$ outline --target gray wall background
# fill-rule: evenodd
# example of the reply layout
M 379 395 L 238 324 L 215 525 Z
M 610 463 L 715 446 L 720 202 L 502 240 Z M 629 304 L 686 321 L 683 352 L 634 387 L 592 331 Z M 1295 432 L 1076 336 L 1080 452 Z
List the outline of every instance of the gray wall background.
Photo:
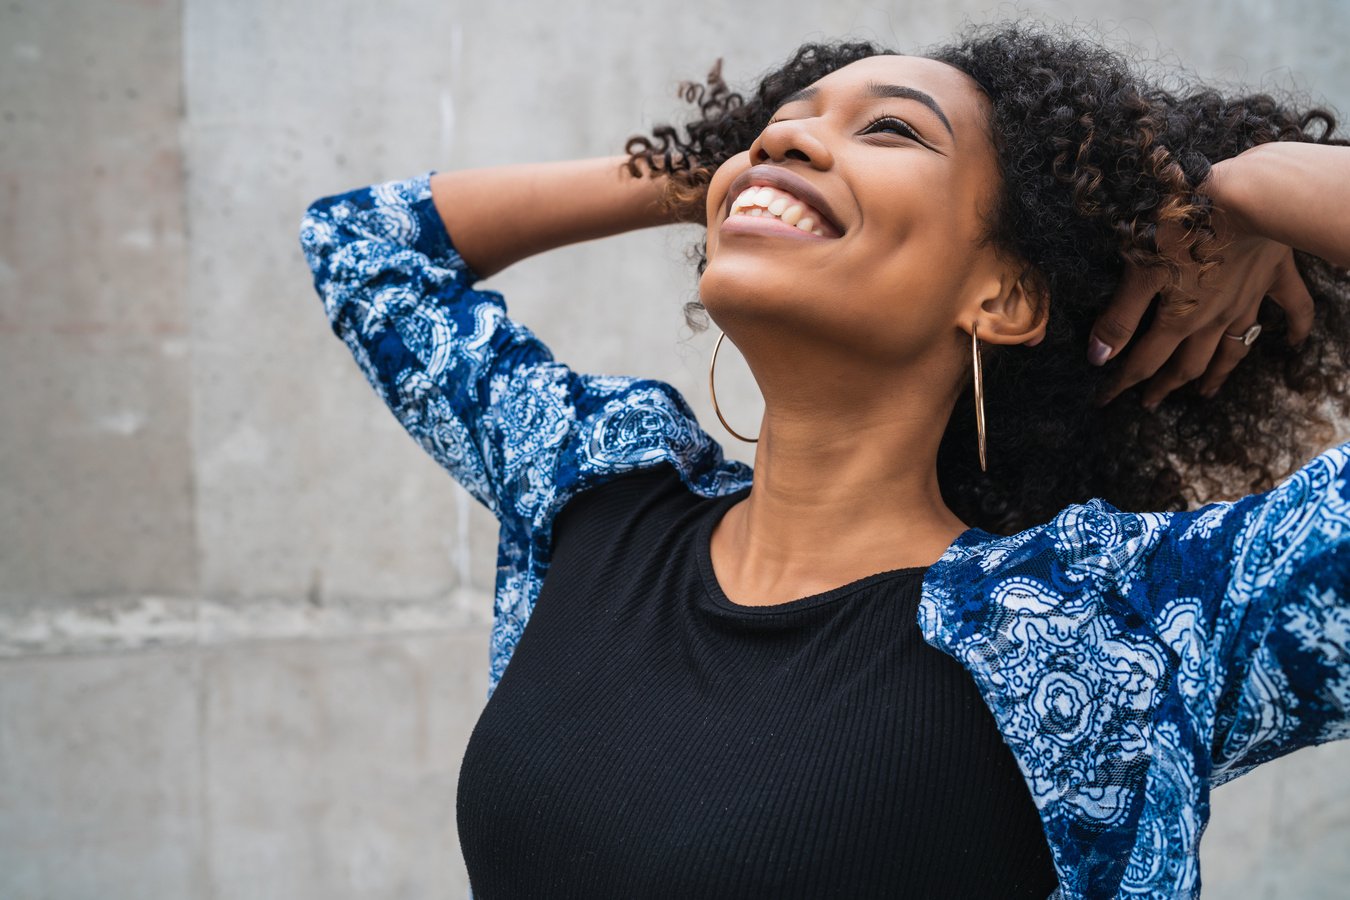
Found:
M 328 328 L 296 240 L 301 211 L 314 197 L 424 170 L 616 153 L 628 135 L 676 113 L 675 86 L 725 55 L 728 78 L 744 85 L 805 39 L 857 35 L 912 50 L 997 13 L 1070 19 L 1076 12 L 1061 1 L 997 7 L 983 2 L 685 2 L 679 9 L 637 3 L 275 0 L 16 0 L 0 8 L 0 486 L 0 898 L 462 898 L 467 884 L 455 830 L 454 791 L 461 754 L 484 698 L 496 524 L 399 429 Z M 578 370 L 658 376 L 678 386 L 731 455 L 752 457 L 717 427 L 704 386 L 711 334 L 689 335 L 679 305 L 695 295 L 688 227 L 629 235 L 536 257 L 493 279 L 520 318 Z M 1350 744 L 1304 749 L 1216 792 L 1201 861 L 1207 897 L 1340 898 L 1350 877 Z M 1297 86 L 1350 112 L 1350 10 L 1339 0 L 1093 1 L 1076 10 L 1141 55 L 1179 60 L 1206 77 L 1256 86 Z M 756 422 L 758 396 L 734 352 L 718 373 L 733 422 Z

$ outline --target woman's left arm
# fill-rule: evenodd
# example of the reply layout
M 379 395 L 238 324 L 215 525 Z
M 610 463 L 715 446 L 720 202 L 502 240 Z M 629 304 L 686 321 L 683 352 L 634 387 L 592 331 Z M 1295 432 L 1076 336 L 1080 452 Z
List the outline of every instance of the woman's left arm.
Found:
M 1275 141 L 1254 146 L 1236 156 L 1215 164 L 1201 188 L 1232 218 L 1236 228 L 1312 254 L 1340 267 L 1350 267 L 1350 147 L 1290 141 Z
M 1123 353 L 1115 377 L 1096 401 L 1103 406 L 1136 384 L 1145 383 L 1140 400 L 1151 409 L 1171 392 L 1196 379 L 1201 394 L 1211 397 L 1247 353 L 1247 343 L 1223 337 L 1239 337 L 1254 323 L 1265 296 L 1283 308 L 1287 322 L 1286 339 L 1296 345 L 1311 331 L 1315 304 L 1294 261 L 1293 249 L 1303 250 L 1339 267 L 1350 264 L 1350 147 L 1289 141 L 1263 143 L 1213 165 L 1198 189 L 1213 201 L 1212 223 L 1222 263 L 1201 278 L 1199 265 L 1189 257 L 1188 235 L 1174 222 L 1158 228 L 1159 251 L 1174 262 L 1180 277 L 1173 283 L 1164 267 L 1145 268 L 1128 263 L 1115 296 L 1093 324 L 1088 359 L 1099 366 Z M 1148 330 L 1136 336 L 1139 323 L 1160 293 L 1157 315 Z
M 1142 514 L 1144 521 L 1157 527 L 1146 567 L 1128 587 L 1136 603 L 1154 611 L 1160 634 L 1181 660 L 1177 684 L 1209 757 L 1211 784 L 1216 786 L 1296 749 L 1350 736 L 1350 441 L 1325 450 L 1266 492 L 1179 513 Z

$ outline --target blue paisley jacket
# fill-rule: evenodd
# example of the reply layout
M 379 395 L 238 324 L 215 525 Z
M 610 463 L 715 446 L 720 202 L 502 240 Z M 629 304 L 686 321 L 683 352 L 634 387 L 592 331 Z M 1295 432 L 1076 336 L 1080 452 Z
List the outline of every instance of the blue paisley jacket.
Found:
M 918 621 L 926 642 L 958 659 L 974 678 L 1032 791 L 1061 882 L 1052 898 L 1196 897 L 1201 885 L 1197 850 L 1208 819 L 1210 789 L 1300 747 L 1350 736 L 1350 493 L 1347 489 L 1350 442 L 1327 449 L 1267 492 L 1176 513 L 1127 513 L 1098 498 L 1067 506 L 1050 521 L 1006 537 L 971 527 L 925 573 Z M 489 696 L 525 627 L 549 564 L 551 521 L 571 496 L 622 473 L 668 461 L 691 490 L 707 498 L 735 491 L 752 481 L 750 467 L 726 458 L 676 389 L 660 380 L 579 374 L 558 361 L 528 328 L 509 319 L 501 295 L 473 288 L 477 278 L 456 252 L 433 205 L 428 173 L 319 199 L 305 213 L 299 237 L 332 328 L 407 431 L 501 522 L 490 656 Z

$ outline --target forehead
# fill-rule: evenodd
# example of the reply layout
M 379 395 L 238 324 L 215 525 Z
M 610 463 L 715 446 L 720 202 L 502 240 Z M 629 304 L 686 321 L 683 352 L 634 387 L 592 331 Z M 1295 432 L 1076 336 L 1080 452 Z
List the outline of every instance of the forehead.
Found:
M 975 81 L 962 71 L 945 63 L 924 57 L 899 55 L 879 55 L 862 59 L 842 67 L 814 82 L 824 102 L 836 102 L 864 93 L 869 84 L 896 85 L 920 90 L 930 95 L 942 108 L 951 123 L 956 136 L 976 130 L 982 131 L 986 113 L 987 98 Z

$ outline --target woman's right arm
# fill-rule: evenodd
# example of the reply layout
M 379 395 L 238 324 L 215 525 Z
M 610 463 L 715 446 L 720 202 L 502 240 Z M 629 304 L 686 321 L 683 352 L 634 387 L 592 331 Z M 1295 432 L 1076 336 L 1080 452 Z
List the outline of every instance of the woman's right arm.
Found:
M 713 492 L 747 479 L 746 467 L 723 459 L 721 447 L 704 433 L 678 390 L 657 380 L 578 373 L 558 361 L 528 327 L 509 318 L 502 295 L 473 287 L 482 275 L 550 247 L 668 221 L 657 205 L 661 182 L 621 172 L 618 158 L 421 175 L 317 199 L 306 211 L 299 237 L 334 333 L 346 344 L 369 382 L 413 438 L 514 533 L 546 536 L 549 517 L 571 492 L 613 473 L 666 460 Z
M 436 209 L 459 252 L 476 275 L 484 279 L 525 257 L 564 245 L 675 221 L 659 204 L 663 180 L 632 176 L 626 169 L 627 156 L 526 164 L 440 173 L 431 177 L 431 189 Z

